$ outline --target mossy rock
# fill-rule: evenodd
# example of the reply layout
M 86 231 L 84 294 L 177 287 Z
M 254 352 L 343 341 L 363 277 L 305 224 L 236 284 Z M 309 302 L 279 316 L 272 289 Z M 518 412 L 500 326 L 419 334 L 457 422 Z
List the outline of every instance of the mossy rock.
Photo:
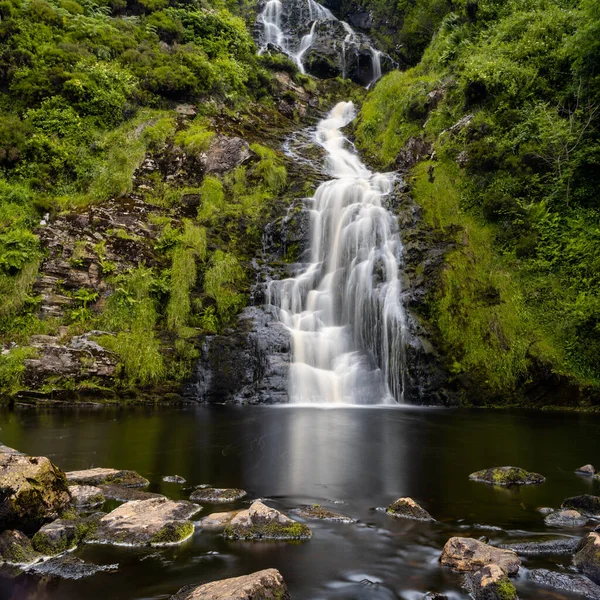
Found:
M 412 499 L 407 497 L 405 498 L 400 498 L 388 506 L 386 510 L 387 514 L 394 517 L 424 521 L 434 521 L 433 517 L 417 503 Z
M 578 552 L 574 555 L 573 562 L 576 568 L 595 583 L 600 585 L 600 533 L 596 532 L 591 532 L 583 539 Z
M 216 504 L 225 503 L 232 503 L 246 496 L 247 494 L 246 490 L 231 488 L 223 488 L 201 487 L 193 491 L 189 499 L 194 502 L 200 502 Z
M 308 506 L 302 508 L 296 509 L 295 513 L 303 518 L 324 520 L 345 523 L 354 523 L 355 519 L 334 511 L 327 509 L 315 504 L 316 505 Z
M 134 471 L 128 470 L 120 470 L 109 468 L 94 468 L 85 470 L 66 472 L 67 481 L 72 484 L 96 486 L 104 484 L 113 484 L 125 487 L 145 487 L 149 485 L 149 481 Z
M 64 552 L 75 547 L 83 540 L 95 532 L 98 526 L 98 523 L 103 513 L 102 513 L 83 518 L 61 518 L 44 526 L 33 536 L 32 543 L 35 550 L 46 556 L 53 556 Z
M 562 503 L 561 508 L 575 510 L 585 515 L 592 516 L 600 516 L 600 497 L 587 494 L 577 496 L 568 498 Z
M 29 538 L 23 533 L 17 530 L 8 530 L 0 533 L 0 564 L 5 563 L 12 565 L 23 565 L 30 564 L 41 558 L 40 554 L 35 551 Z
M 518 600 L 517 590 L 504 571 L 497 564 L 490 564 L 473 574 L 466 574 L 464 581 L 464 586 L 474 600 Z
M 153 535 L 150 541 L 150 545 L 156 546 L 178 544 L 184 541 L 193 535 L 195 528 L 193 523 L 189 521 L 174 521 L 168 523 Z
M 502 467 L 497 467 L 479 471 L 471 474 L 469 477 L 472 481 L 482 482 L 494 485 L 505 486 L 513 486 L 539 484 L 545 482 L 545 477 L 537 473 L 529 472 L 519 467 L 506 466 Z

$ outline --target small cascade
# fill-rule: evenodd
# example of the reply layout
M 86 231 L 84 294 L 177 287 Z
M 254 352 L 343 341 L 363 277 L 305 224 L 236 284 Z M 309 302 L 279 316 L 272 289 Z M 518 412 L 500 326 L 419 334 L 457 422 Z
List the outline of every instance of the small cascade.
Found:
M 377 404 L 402 401 L 404 385 L 404 345 L 406 321 L 401 299 L 401 286 L 399 278 L 401 243 L 396 219 L 386 207 L 393 185 L 393 175 L 370 173 L 340 130 L 356 117 L 352 102 L 340 102 L 317 127 L 316 141 L 326 152 L 327 171 L 333 177 L 317 189 L 311 205 L 310 242 L 310 262 L 294 277 L 269 283 L 266 302 L 275 307 L 280 320 L 290 332 L 292 343 L 292 363 L 290 367 L 289 388 L 290 400 L 295 403 Z

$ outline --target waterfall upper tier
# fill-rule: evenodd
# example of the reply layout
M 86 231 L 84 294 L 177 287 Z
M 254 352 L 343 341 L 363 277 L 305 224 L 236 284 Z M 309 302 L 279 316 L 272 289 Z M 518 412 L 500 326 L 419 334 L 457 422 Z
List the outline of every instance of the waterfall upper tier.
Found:
M 315 141 L 326 151 L 327 170 L 333 179 L 320 185 L 310 203 L 310 261 L 295 277 L 269 283 L 267 301 L 278 309 L 279 318 L 287 328 L 292 339 L 292 360 L 289 377 L 289 393 L 292 403 L 311 403 L 379 404 L 402 400 L 404 383 L 404 342 L 406 326 L 399 275 L 402 250 L 397 221 L 386 206 L 393 187 L 393 175 L 371 173 L 361 161 L 341 130 L 355 118 L 352 102 L 341 102 L 318 124 Z

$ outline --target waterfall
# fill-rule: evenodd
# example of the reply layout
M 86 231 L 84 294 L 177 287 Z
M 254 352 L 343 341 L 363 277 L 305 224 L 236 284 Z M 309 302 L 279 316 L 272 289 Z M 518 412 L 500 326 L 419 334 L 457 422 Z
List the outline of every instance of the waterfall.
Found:
M 372 404 L 389 403 L 403 400 L 405 316 L 401 300 L 401 286 L 399 278 L 401 243 L 396 219 L 386 207 L 393 185 L 393 175 L 370 173 L 340 130 L 356 117 L 352 102 L 340 102 L 317 126 L 316 141 L 326 152 L 327 170 L 332 179 L 320 185 L 311 201 L 310 262 L 294 277 L 269 283 L 266 302 L 276 307 L 279 318 L 289 331 L 292 339 L 292 363 L 290 367 L 289 388 L 290 400 L 295 403 L 325 403 Z

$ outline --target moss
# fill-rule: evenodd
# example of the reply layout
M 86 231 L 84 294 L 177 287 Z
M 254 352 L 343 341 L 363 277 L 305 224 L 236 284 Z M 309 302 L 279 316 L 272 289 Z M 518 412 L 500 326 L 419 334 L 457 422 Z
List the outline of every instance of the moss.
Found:
M 517 592 L 515 586 L 506 578 L 505 578 L 495 584 L 495 592 L 497 596 L 498 600 L 515 600 L 517 597 Z
M 310 539 L 312 533 L 306 525 L 296 522 L 292 524 L 283 525 L 272 520 L 271 522 L 258 524 L 248 527 L 236 525 L 228 525 L 225 529 L 223 534 L 225 538 L 235 540 L 287 540 L 299 540 Z
M 180 543 L 189 537 L 194 533 L 194 524 L 189 521 L 178 521 L 174 522 L 168 523 L 152 536 L 150 543 L 152 545 L 160 545 Z
M 0 536 L 0 562 L 4 561 L 11 564 L 28 564 L 34 561 L 39 557 L 33 548 L 31 542 L 27 536 L 19 531 L 12 530 L 3 532 Z
M 503 486 L 526 485 L 543 483 L 546 479 L 538 473 L 532 473 L 517 467 L 497 467 L 472 473 L 469 477 L 471 480 Z

